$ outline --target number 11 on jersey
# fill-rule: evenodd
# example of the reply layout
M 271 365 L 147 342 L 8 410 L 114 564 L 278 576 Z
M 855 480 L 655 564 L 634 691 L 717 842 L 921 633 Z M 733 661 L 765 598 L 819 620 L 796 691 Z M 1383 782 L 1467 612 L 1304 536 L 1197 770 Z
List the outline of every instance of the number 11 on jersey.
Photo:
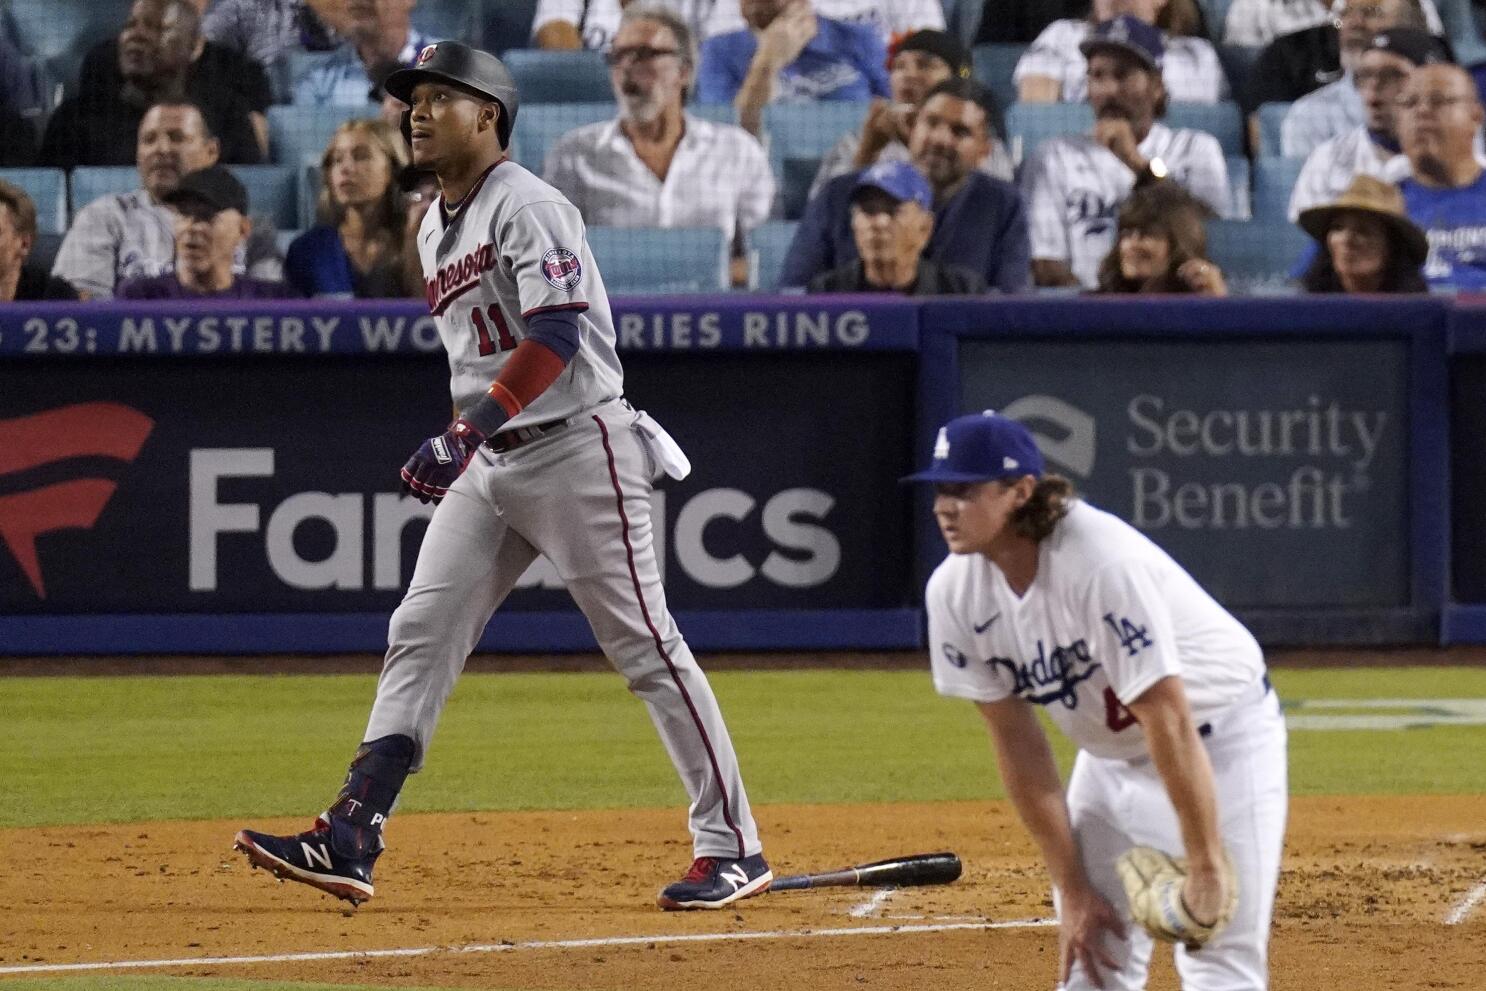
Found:
M 500 351 L 512 350 L 517 346 L 517 342 L 511 333 L 498 304 L 490 304 L 485 311 L 495 329 L 496 337 L 493 341 L 485 317 L 478 305 L 471 310 L 471 318 L 475 326 L 478 342 L 479 355 L 485 356 Z

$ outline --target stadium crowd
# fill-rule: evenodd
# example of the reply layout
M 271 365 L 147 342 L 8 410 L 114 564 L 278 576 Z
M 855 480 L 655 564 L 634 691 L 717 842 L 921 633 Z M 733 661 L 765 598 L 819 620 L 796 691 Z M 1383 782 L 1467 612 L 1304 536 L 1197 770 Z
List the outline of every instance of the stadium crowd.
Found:
M 501 52 L 523 92 L 509 155 L 559 189 L 583 211 L 599 257 L 654 255 L 623 289 L 873 291 L 931 295 L 1034 291 L 1164 293 L 1481 291 L 1486 288 L 1486 153 L 1482 140 L 1486 48 L 1471 0 L 557 0 L 135 0 L 126 12 L 82 0 L 8 0 L 0 25 L 0 299 L 422 296 L 413 239 L 438 185 L 410 163 L 403 106 L 381 84 L 436 40 L 453 37 Z

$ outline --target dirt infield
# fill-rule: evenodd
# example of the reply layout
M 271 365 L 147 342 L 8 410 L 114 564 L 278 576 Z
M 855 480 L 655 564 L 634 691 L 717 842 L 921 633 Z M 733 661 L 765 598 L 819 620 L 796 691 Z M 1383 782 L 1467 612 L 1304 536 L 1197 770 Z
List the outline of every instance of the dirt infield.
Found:
M 1050 988 L 1056 950 L 1054 930 L 1031 922 L 1051 914 L 1045 882 L 1028 839 L 1002 802 L 854 806 L 764 806 L 758 814 L 776 872 L 822 869 L 893 854 L 953 849 L 966 861 L 966 875 L 955 885 L 878 894 L 857 888 L 770 894 L 724 912 L 664 914 L 652 907 L 654 892 L 690 860 L 680 811 L 419 815 L 396 818 L 377 872 L 378 897 L 354 913 L 302 885 L 278 885 L 228 850 L 236 823 L 202 821 L 1 831 L 0 971 L 56 964 L 168 960 L 407 949 L 417 954 L 158 967 L 160 974 L 224 975 L 395 986 L 648 991 L 758 989 Z M 1336 989 L 1480 989 L 1486 982 L 1486 864 L 1486 796 L 1387 798 L 1304 798 L 1294 801 L 1273 944 L 1273 988 L 1313 991 Z M 1150 987 L 1175 987 L 1169 962 L 1162 962 Z

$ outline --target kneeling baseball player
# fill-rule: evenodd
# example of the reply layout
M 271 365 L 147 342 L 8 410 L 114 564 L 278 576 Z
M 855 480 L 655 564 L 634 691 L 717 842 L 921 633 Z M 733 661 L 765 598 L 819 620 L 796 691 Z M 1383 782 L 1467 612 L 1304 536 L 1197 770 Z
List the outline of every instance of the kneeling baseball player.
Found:
M 685 877 L 661 890 L 657 902 L 665 909 L 718 908 L 767 889 L 773 877 L 765 861 L 730 738 L 712 690 L 668 611 L 653 540 L 649 493 L 661 473 L 684 478 L 690 464 L 663 428 L 622 399 L 623 378 L 607 296 L 576 208 L 554 189 L 505 156 L 519 103 L 512 76 L 494 55 L 448 41 L 424 48 L 413 67 L 389 75 L 385 90 L 408 105 L 413 162 L 437 173 L 442 197 L 427 213 L 417 238 L 429 304 L 449 358 L 457 417 L 443 433 L 424 442 L 402 470 L 403 490 L 437 506 L 424 538 L 410 587 L 390 623 L 389 646 L 367 729 L 339 795 L 310 831 L 287 837 L 242 830 L 234 842 L 254 864 L 357 904 L 373 897 L 372 866 L 384 847 L 382 829 L 408 774 L 422 767 L 436 723 L 458 675 L 493 613 L 539 553 L 550 560 L 588 620 L 607 658 L 645 704 L 691 799 L 690 820 L 695 859 Z
M 1078 499 L 1066 478 L 1044 474 L 1042 456 L 1025 426 L 990 412 L 956 418 L 939 431 L 931 467 L 906 479 L 935 485 L 934 514 L 951 554 L 933 573 L 926 592 L 932 674 L 939 693 L 975 701 L 992 736 L 1005 789 L 1042 853 L 1054 885 L 1060 937 L 1060 979 L 1068 990 L 1145 988 L 1154 937 L 1177 943 L 1175 964 L 1187 991 L 1261 991 L 1268 987 L 1267 946 L 1287 810 L 1286 729 L 1255 638 L 1168 555 L 1127 523 Z M 1080 747 L 1065 793 L 1036 711 L 1039 707 Z

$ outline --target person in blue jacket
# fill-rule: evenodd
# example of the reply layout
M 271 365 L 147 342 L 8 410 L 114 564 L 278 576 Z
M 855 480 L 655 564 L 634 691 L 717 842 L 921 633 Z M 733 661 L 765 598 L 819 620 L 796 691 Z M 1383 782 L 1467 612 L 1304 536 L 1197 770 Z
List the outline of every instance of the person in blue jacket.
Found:
M 405 218 L 403 193 L 396 179 L 409 162 L 406 147 L 396 128 L 384 121 L 357 119 L 342 124 L 332 136 L 322 160 L 317 224 L 291 242 L 284 265 L 285 280 L 304 296 L 324 298 L 386 298 L 420 294 L 417 287 L 405 285 L 403 258 Z
M 980 274 L 991 289 L 1012 294 L 1030 287 L 1030 253 L 1026 209 L 1018 188 L 977 170 L 991 142 L 991 98 L 983 88 L 971 80 L 951 78 L 935 86 L 918 105 L 908 142 L 912 163 L 928 178 L 933 190 L 934 229 L 922 257 L 940 265 L 962 266 Z M 813 278 L 856 260 L 858 252 L 851 226 L 851 200 L 860 172 L 832 178 L 807 205 L 783 264 L 780 285 L 787 287 L 808 286 Z

